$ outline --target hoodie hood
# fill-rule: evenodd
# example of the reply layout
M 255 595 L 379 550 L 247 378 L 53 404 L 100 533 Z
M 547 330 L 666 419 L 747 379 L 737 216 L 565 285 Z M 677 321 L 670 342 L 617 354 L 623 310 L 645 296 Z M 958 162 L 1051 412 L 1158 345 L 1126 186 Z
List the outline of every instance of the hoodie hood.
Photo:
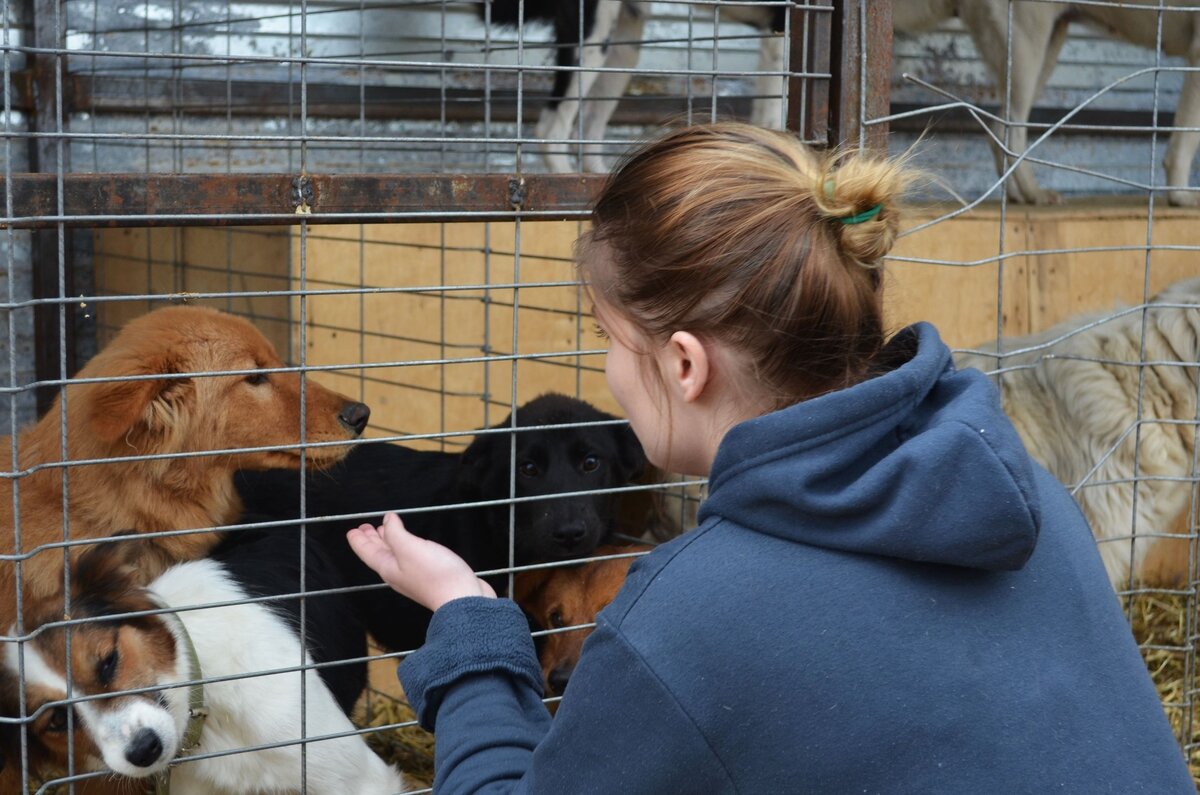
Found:
M 1001 410 L 998 392 L 980 371 L 955 369 L 949 351 L 932 326 L 921 323 L 896 334 L 883 353 L 886 358 L 904 360 L 897 368 L 847 389 L 824 395 L 734 426 L 720 444 L 710 475 L 710 496 L 700 509 L 700 522 L 716 516 L 761 533 L 812 546 L 912 561 L 991 570 L 1021 569 L 1033 551 L 1040 527 L 1032 463 L 1017 433 Z

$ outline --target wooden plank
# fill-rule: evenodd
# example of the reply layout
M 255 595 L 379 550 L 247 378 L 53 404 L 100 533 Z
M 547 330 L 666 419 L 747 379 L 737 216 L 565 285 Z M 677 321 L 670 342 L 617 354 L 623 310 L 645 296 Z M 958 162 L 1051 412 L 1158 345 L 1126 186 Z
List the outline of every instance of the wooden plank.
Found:
M 1039 255 L 1031 286 L 1031 324 L 1034 329 L 1044 329 L 1078 314 L 1142 303 L 1147 267 L 1149 267 L 1149 297 L 1177 280 L 1200 275 L 1200 258 L 1195 251 L 1154 250 L 1147 256 L 1147 241 L 1156 246 L 1197 246 L 1195 227 L 1197 216 L 1194 210 L 1156 206 L 1152 238 L 1147 238 L 1148 224 L 1145 204 L 1104 202 L 1085 205 L 1076 204 L 1037 214 L 1040 221 L 1032 226 L 1031 248 L 1051 252 L 1067 249 L 1081 249 L 1067 254 L 1050 253 Z M 1084 250 L 1122 247 L 1126 250 Z
M 308 228 L 303 246 L 307 288 L 315 291 L 365 287 L 384 291 L 349 295 L 308 295 L 305 361 L 313 365 L 352 365 L 348 370 L 311 377 L 373 405 L 372 434 L 461 432 L 500 421 L 511 397 L 512 362 L 477 360 L 511 353 L 513 329 L 512 287 L 514 259 L 516 225 L 510 223 L 331 225 Z M 1134 203 L 1107 203 L 1056 208 L 1009 208 L 1006 218 L 1004 268 L 999 268 L 1000 212 L 992 205 L 900 239 L 892 255 L 942 263 L 888 262 L 885 321 L 892 330 L 920 319 L 934 322 L 950 345 L 965 348 L 995 337 L 999 325 L 1006 335 L 1028 334 L 1076 314 L 1140 301 L 1144 271 L 1145 209 Z M 233 289 L 274 289 L 284 281 L 299 288 L 300 231 L 239 230 L 111 230 L 96 234 L 98 293 L 227 289 L 229 263 L 248 276 Z M 602 357 L 572 357 L 576 350 L 604 347 L 592 335 L 586 304 L 573 284 L 572 245 L 582 226 L 576 222 L 522 223 L 517 353 L 562 352 L 556 361 L 525 360 L 517 364 L 517 402 L 549 390 L 578 393 L 609 411 L 620 412 L 604 384 Z M 234 311 L 252 312 L 275 343 L 298 359 L 299 326 L 269 327 L 262 318 L 299 314 L 299 299 L 276 298 L 269 309 L 233 302 Z M 1154 244 L 1193 246 L 1195 211 L 1156 207 Z M 1195 252 L 1157 250 L 1151 256 L 1151 290 L 1200 272 Z M 1075 251 L 1032 256 L 1024 251 L 1130 245 L 1132 252 Z M 915 208 L 903 225 L 908 228 L 938 216 L 946 207 Z M 135 314 L 145 310 L 145 303 L 105 304 L 101 312 Z M 403 362 L 441 360 L 448 363 L 404 367 Z M 363 363 L 395 363 L 378 369 L 353 367 Z M 442 285 L 471 289 L 442 291 Z
M 919 320 L 934 322 L 946 343 L 962 348 L 994 336 L 1001 321 L 1006 335 L 1028 333 L 1028 257 L 1007 257 L 1001 269 L 999 262 L 1000 219 L 996 213 L 976 213 L 935 225 L 900 239 L 891 256 L 929 260 L 939 264 L 892 261 L 887 263 L 888 280 L 885 295 L 885 316 L 888 328 L 895 329 Z M 1024 218 L 1008 218 L 1005 249 L 1010 253 L 1028 249 L 1028 224 Z M 939 216 L 947 207 L 917 209 L 906 218 L 903 227 L 912 228 Z M 1002 303 L 997 297 L 1003 288 Z
M 255 228 L 190 229 L 98 229 L 93 236 L 94 250 L 95 294 L 106 296 L 222 292 L 253 292 L 289 289 L 290 282 L 288 260 L 290 241 L 285 230 Z M 194 302 L 248 317 L 286 359 L 291 331 L 286 296 L 231 296 L 227 298 L 200 300 Z M 143 299 L 95 303 L 101 346 L 126 322 L 165 303 Z
M 577 349 L 601 347 L 577 313 L 581 306 L 571 254 L 580 226 L 573 222 L 522 224 L 520 290 L 500 286 L 480 290 L 476 286 L 514 284 L 515 224 L 424 224 L 321 227 L 303 237 L 306 289 L 317 290 L 362 285 L 372 288 L 421 288 L 417 291 L 339 296 L 311 295 L 306 298 L 306 362 L 315 365 L 450 360 L 447 364 L 381 367 L 314 376 L 349 394 L 360 394 L 373 408 L 372 431 L 377 434 L 428 433 L 478 428 L 502 420 L 511 397 L 513 363 L 507 360 L 453 362 L 512 352 L 514 291 L 518 293 L 517 329 L 519 354 L 563 352 L 564 357 L 553 362 L 523 361 L 517 364 L 517 402 L 523 402 L 547 390 L 576 393 Z M 602 372 L 581 375 L 588 397 L 611 409 L 616 406 L 603 388 Z M 302 234 L 292 233 L 292 262 L 300 262 Z M 603 364 L 593 357 L 584 363 L 597 371 Z M 442 292 L 441 285 L 473 288 Z M 299 288 L 299 272 L 293 267 L 293 287 Z M 297 298 L 292 314 L 299 318 Z

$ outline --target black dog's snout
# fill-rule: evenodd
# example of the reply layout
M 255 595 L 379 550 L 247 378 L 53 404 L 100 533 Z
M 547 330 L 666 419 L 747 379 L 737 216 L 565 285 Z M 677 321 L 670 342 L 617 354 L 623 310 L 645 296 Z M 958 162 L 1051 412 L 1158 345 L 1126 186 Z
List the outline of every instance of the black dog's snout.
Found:
M 152 729 L 144 728 L 137 732 L 125 750 L 125 758 L 132 764 L 138 767 L 149 767 L 158 761 L 163 751 L 162 743 L 158 735 Z
M 356 436 L 361 434 L 366 428 L 370 415 L 370 409 L 366 404 L 355 402 L 345 404 L 339 413 L 338 418 L 342 425 L 353 432 Z
M 573 546 L 583 540 L 587 534 L 587 525 L 581 522 L 573 522 L 557 527 L 552 533 L 553 538 L 564 546 L 569 547 Z
M 562 695 L 565 691 L 574 668 L 573 664 L 563 664 L 551 670 L 547 677 L 548 683 L 553 692 L 546 695 Z

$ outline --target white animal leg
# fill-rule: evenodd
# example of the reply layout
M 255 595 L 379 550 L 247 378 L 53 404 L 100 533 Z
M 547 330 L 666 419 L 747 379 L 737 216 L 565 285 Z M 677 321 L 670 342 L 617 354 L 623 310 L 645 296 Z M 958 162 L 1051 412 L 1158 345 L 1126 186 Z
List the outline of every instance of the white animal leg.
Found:
M 591 93 L 594 98 L 583 109 L 583 136 L 590 141 L 599 141 L 603 139 L 610 119 L 627 88 L 632 75 L 630 71 L 601 73 L 597 78 Z M 631 3 L 621 3 L 620 13 L 617 20 L 605 65 L 609 67 L 632 70 L 638 64 L 645 21 L 645 11 Z M 584 148 L 583 170 L 602 173 L 610 170 L 603 156 L 603 144 L 587 143 Z
M 1013 8 L 1011 37 L 1012 69 L 1008 75 L 1008 14 L 1007 3 L 990 3 L 960 5 L 962 18 L 983 60 L 995 76 L 1002 101 L 1002 116 L 1009 120 L 1008 147 L 1018 155 L 1026 150 L 1028 136 L 1027 124 L 1033 106 L 1045 81 L 1052 72 L 1066 33 L 1061 8 L 1031 3 L 1020 3 Z M 1013 201 L 1036 204 L 1062 203 L 1058 193 L 1039 187 L 1031 164 L 1023 160 L 1011 174 L 1005 190 Z M 1004 152 L 995 150 L 998 172 L 1002 174 L 1006 167 Z M 1006 105 L 1003 100 L 1010 94 L 1006 84 L 1011 77 L 1011 102 Z M 996 135 L 1004 141 L 1004 129 L 996 127 Z
M 581 69 L 573 73 L 565 96 L 561 98 L 556 108 L 548 108 L 541 115 L 535 133 L 538 138 L 547 142 L 546 161 L 551 172 L 566 173 L 572 171 L 570 158 L 562 149 L 569 145 L 571 132 L 580 113 L 581 98 L 590 101 L 598 73 L 585 71 L 590 68 L 604 67 L 607 59 L 609 48 L 607 44 L 611 39 L 622 5 L 621 0 L 598 0 L 593 29 L 580 48 L 578 61 Z
M 1188 130 L 1177 130 L 1171 135 L 1164 162 L 1168 184 L 1176 189 L 1188 187 L 1192 164 L 1200 143 L 1200 131 Z M 1179 101 L 1175 114 L 1175 127 L 1200 127 L 1200 72 L 1186 72 Z M 1170 204 L 1184 206 L 1200 206 L 1200 193 L 1184 190 L 1172 190 L 1167 194 Z M 1200 52 L 1194 51 L 1188 56 L 1188 64 L 1193 68 L 1200 68 Z
M 764 73 L 782 71 L 785 66 L 784 36 L 780 35 L 773 35 L 768 31 L 763 31 L 764 35 L 760 45 L 759 75 L 755 78 L 755 98 L 752 105 L 751 122 L 756 125 L 776 129 L 783 129 L 787 123 L 784 117 L 784 101 L 787 91 L 787 79 L 781 75 Z

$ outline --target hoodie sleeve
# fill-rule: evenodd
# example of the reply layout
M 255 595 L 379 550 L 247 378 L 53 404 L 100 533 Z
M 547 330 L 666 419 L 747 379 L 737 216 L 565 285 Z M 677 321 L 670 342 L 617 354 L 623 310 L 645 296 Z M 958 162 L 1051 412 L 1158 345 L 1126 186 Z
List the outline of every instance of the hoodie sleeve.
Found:
M 616 627 L 601 618 L 571 679 L 570 695 L 561 705 L 553 722 L 541 701 L 541 675 L 523 614 L 512 601 L 469 598 L 449 602 L 434 615 L 425 645 L 402 663 L 399 673 L 407 695 L 423 726 L 436 730 L 435 789 L 438 793 L 551 793 L 597 791 L 637 793 L 735 792 L 727 772 L 689 716 Z

